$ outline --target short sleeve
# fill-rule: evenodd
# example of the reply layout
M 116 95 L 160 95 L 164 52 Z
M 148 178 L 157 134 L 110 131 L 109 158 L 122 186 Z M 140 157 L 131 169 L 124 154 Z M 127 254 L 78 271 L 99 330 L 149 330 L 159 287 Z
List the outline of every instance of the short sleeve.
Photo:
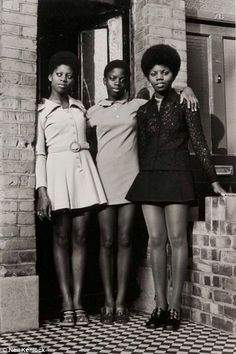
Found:
M 86 113 L 86 123 L 88 127 L 94 127 L 94 118 L 95 106 L 94 106 L 90 108 L 89 108 Z

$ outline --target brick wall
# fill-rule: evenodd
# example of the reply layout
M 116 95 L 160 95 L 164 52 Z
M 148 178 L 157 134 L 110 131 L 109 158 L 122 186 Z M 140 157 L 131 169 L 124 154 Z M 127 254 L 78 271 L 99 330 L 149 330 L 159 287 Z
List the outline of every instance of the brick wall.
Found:
M 225 330 L 236 334 L 236 253 L 236 195 L 228 196 L 225 198 L 220 197 L 206 198 L 206 217 L 204 222 L 198 221 L 194 223 L 194 227 L 190 239 L 190 250 L 192 255 L 189 266 L 189 281 L 185 283 L 183 299 L 183 305 L 185 316 L 197 322 L 203 323 L 219 329 Z
M 148 86 L 147 82 L 142 73 L 140 65 L 142 55 L 147 48 L 153 45 L 161 43 L 172 45 L 179 53 L 181 57 L 181 70 L 175 81 L 175 86 L 181 88 L 186 86 L 187 77 L 186 60 L 186 38 L 185 7 L 185 1 L 181 0 L 133 0 L 133 32 L 134 36 L 133 40 L 134 60 L 135 65 L 134 70 L 134 76 L 135 88 L 137 92 L 145 86 Z
M 31 276 L 35 274 L 36 251 L 35 238 L 34 191 L 34 149 L 33 144 L 35 137 L 36 80 L 36 46 L 37 24 L 37 0 L 0 0 L 0 90 L 0 277 Z M 0 322 L 0 329 L 4 330 L 4 326 Z

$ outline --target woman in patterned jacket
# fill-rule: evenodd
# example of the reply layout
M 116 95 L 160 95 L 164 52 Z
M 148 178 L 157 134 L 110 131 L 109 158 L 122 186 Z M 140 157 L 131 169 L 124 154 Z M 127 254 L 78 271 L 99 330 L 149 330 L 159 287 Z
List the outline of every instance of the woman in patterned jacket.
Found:
M 181 295 L 187 266 L 188 256 L 187 233 L 188 210 L 189 206 L 195 199 L 194 187 L 190 167 L 188 141 L 190 136 L 194 150 L 200 160 L 215 193 L 224 196 L 225 192 L 218 183 L 216 173 L 202 129 L 199 111 L 191 111 L 186 104 L 180 104 L 180 96 L 171 86 L 176 77 L 180 68 L 181 60 L 176 50 L 170 46 L 161 44 L 151 47 L 144 53 L 141 63 L 143 72 L 152 86 L 155 92 L 152 98 L 138 110 L 137 116 L 138 128 L 138 140 L 140 171 L 136 178 L 127 195 L 127 199 L 133 202 L 141 203 L 144 216 L 150 240 L 152 269 L 154 282 L 156 307 L 146 325 L 148 328 L 165 327 L 170 327 L 175 330 L 179 328 L 180 318 Z M 169 240 L 171 251 L 172 273 L 172 294 L 167 305 L 166 282 L 166 275 L 167 257 L 166 248 L 167 240 Z

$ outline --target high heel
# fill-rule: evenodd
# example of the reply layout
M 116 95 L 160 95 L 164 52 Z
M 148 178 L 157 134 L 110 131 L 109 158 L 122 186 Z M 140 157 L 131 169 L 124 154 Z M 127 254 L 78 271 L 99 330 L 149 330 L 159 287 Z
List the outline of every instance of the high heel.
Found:
M 115 314 L 115 320 L 117 323 L 124 324 L 128 322 L 129 322 L 129 312 L 127 308 L 122 308 L 124 309 L 118 308 L 117 307 Z
M 153 311 L 149 319 L 146 323 L 146 327 L 150 329 L 154 329 L 162 326 L 166 323 L 167 311 L 160 308 L 161 307 L 156 307 Z
M 87 315 L 85 311 L 86 310 L 80 309 L 75 309 L 74 314 L 75 312 L 75 325 L 78 326 L 88 325 L 89 324 L 89 320 Z
M 168 312 L 168 314 L 166 322 L 163 327 L 165 329 L 169 329 L 175 331 L 177 331 L 179 329 L 181 320 L 181 313 L 175 309 L 170 309 Z
M 75 325 L 74 318 L 74 312 L 71 310 L 65 310 L 61 311 L 60 321 L 60 325 L 64 327 L 73 327 Z
M 101 310 L 100 319 L 101 322 L 105 324 L 109 324 L 107 325 L 113 324 L 114 320 L 114 309 L 112 308 L 103 307 Z

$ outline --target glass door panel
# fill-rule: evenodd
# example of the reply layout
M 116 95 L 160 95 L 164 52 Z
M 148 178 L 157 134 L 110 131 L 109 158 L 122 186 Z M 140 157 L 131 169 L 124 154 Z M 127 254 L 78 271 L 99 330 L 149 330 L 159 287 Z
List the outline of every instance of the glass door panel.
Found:
M 106 64 L 110 61 L 116 59 L 123 59 L 123 41 L 122 18 L 123 17 L 119 16 L 110 19 L 99 28 L 82 31 L 79 38 L 79 55 L 81 59 L 80 97 L 86 108 L 89 108 L 100 100 L 106 98 L 106 89 L 103 83 L 103 74 Z
M 200 104 L 200 108 L 201 118 L 203 129 L 209 146 L 211 149 L 211 126 L 209 101 L 209 71 L 210 69 L 208 64 L 209 60 L 209 54 L 208 56 L 209 46 L 209 37 L 196 34 L 187 34 L 187 60 L 188 80 L 188 84 L 194 91 L 199 100 Z
M 81 99 L 86 108 L 88 108 L 106 96 L 106 92 L 105 87 L 103 84 L 103 72 L 104 68 L 108 61 L 108 32 L 107 28 L 103 28 L 99 29 L 91 30 L 81 32 L 80 43 L 81 41 L 81 56 Z

